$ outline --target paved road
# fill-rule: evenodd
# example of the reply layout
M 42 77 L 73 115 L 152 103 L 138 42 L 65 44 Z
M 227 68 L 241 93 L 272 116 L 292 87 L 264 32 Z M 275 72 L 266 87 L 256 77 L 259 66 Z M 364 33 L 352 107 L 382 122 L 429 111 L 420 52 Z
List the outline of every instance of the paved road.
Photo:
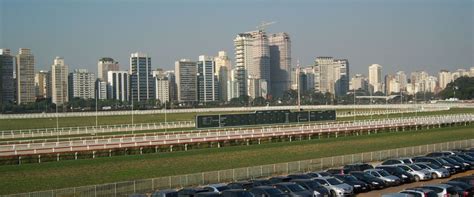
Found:
M 391 193 L 395 193 L 403 190 L 407 188 L 409 188 L 426 185 L 433 184 L 435 184 L 448 181 L 453 178 L 470 175 L 474 174 L 474 170 L 470 170 L 465 172 L 454 175 L 448 178 L 429 180 L 431 181 L 424 181 L 407 184 L 404 184 L 396 187 L 392 187 L 385 189 L 381 190 L 377 190 L 366 193 L 359 194 L 356 196 L 361 197 L 375 197 L 380 196 L 383 194 Z

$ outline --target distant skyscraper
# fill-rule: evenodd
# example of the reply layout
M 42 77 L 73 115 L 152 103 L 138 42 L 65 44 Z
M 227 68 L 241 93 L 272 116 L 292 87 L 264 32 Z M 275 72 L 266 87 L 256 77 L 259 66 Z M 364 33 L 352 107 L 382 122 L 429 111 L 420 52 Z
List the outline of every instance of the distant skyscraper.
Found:
M 378 64 L 371 64 L 373 65 L 369 66 L 369 91 L 374 92 L 372 93 L 379 92 L 383 92 L 382 87 L 382 76 L 381 72 L 382 66 L 381 66 Z
M 400 91 L 405 91 L 406 89 L 406 87 L 408 83 L 407 75 L 402 71 L 398 71 L 396 74 L 396 79 L 400 85 Z
M 130 96 L 136 101 L 145 101 L 149 99 L 155 99 L 155 80 L 153 79 L 151 65 L 151 57 L 149 57 L 145 54 L 141 53 L 132 53 L 130 60 Z
M 270 54 L 269 43 L 268 38 L 265 32 L 260 30 L 260 31 L 251 32 L 253 39 L 253 52 L 252 56 L 253 58 L 253 62 L 251 66 L 247 68 L 248 79 L 260 83 L 254 87 L 266 89 L 264 90 L 257 90 L 254 92 L 261 92 L 262 94 L 258 95 L 254 95 L 249 92 L 249 97 L 255 98 L 260 96 L 264 96 L 263 92 L 267 92 L 271 86 L 270 59 Z M 250 92 L 250 86 L 249 89 Z
M 168 79 L 169 85 L 169 96 L 170 101 L 176 101 L 177 99 L 177 89 L 176 78 L 174 70 L 170 70 L 172 71 L 165 71 L 164 73 L 167 79 Z
M 218 93 L 219 82 L 218 84 L 215 68 L 215 63 L 212 57 L 205 56 L 201 55 L 197 64 L 197 78 L 198 102 L 213 102 L 219 100 L 219 91 Z
M 129 76 L 127 71 L 108 71 L 107 76 L 108 74 L 107 80 L 108 78 L 109 99 L 112 99 L 122 101 L 128 101 L 129 99 Z
M 184 59 L 175 62 L 175 70 L 177 89 L 177 98 L 178 102 L 183 103 L 194 103 L 198 101 L 197 90 L 197 66 L 195 61 L 187 60 L 188 59 Z
M 51 70 L 52 102 L 56 104 L 57 105 L 62 105 L 68 102 L 69 101 L 68 94 L 68 66 L 64 63 L 64 59 L 60 57 L 56 57 L 52 66 Z
M 34 57 L 30 50 L 25 48 L 20 48 L 19 53 L 17 56 L 16 65 L 16 69 L 17 91 L 17 104 L 35 102 L 35 97 L 34 74 L 35 76 L 34 69 L 34 63 L 35 65 Z
M 95 84 L 96 90 L 96 97 L 101 100 L 109 99 L 109 96 L 110 92 L 108 92 L 108 82 L 97 79 Z M 128 99 L 129 98 L 125 99 L 128 100 Z
M 349 88 L 349 64 L 348 60 L 342 59 L 333 59 L 333 57 L 317 57 L 315 62 L 315 66 L 314 70 L 315 74 L 314 81 L 315 79 L 315 90 L 321 92 L 325 93 L 327 92 L 332 94 L 338 96 L 346 94 Z
M 232 94 L 232 98 L 236 98 L 244 95 L 248 95 L 247 78 L 248 80 L 248 70 L 253 64 L 253 52 L 254 54 L 253 45 L 253 37 L 251 33 L 239 33 L 234 40 L 235 54 L 235 61 L 236 65 L 231 72 L 231 82 Z
M 46 71 L 42 70 L 35 74 L 35 82 L 36 96 L 40 98 L 50 98 L 51 96 L 51 75 L 49 71 Z
M 95 74 L 90 72 L 86 69 L 76 69 L 71 73 L 70 73 L 68 77 L 69 93 L 69 98 L 71 99 L 75 98 L 88 99 L 95 99 L 95 83 L 96 79 Z
M 162 103 L 169 102 L 170 100 L 170 82 L 166 76 L 165 72 L 162 70 L 161 70 L 155 74 L 154 75 L 156 87 L 155 91 L 156 93 L 156 99 L 160 101 Z
M 279 33 L 277 34 L 272 34 L 269 38 L 270 60 L 270 64 L 271 88 L 271 92 L 272 96 L 277 97 L 281 97 L 285 91 L 286 91 L 290 88 L 291 80 L 290 82 L 291 66 L 291 41 L 289 35 L 286 33 Z
M 446 70 L 441 70 L 438 75 L 439 77 L 439 86 L 441 89 L 445 89 L 448 83 L 452 82 L 452 76 L 451 72 L 450 72 Z
M 353 76 L 350 83 L 350 89 L 353 90 L 360 90 L 358 89 L 364 90 L 368 90 L 367 78 L 364 76 L 360 74 L 357 74 Z
M 119 66 L 118 62 L 114 61 L 114 59 L 109 57 L 102 57 L 104 58 L 100 58 L 98 62 L 98 78 L 99 80 L 107 82 L 108 80 L 108 71 L 119 71 Z
M 230 81 L 231 69 L 232 69 L 231 64 L 231 62 L 225 51 L 219 51 L 218 56 L 213 60 L 215 60 L 216 68 L 216 73 L 217 79 L 219 83 L 219 99 L 222 101 L 228 101 L 228 81 Z
M 13 77 L 14 63 L 14 57 L 10 55 L 10 50 L 8 49 L 0 49 L 0 108 L 4 103 L 13 102 L 14 100 L 15 86 Z
M 385 90 L 386 90 L 385 94 L 387 95 L 391 95 L 393 93 L 399 93 L 400 91 L 400 84 L 396 76 L 390 74 L 385 76 Z

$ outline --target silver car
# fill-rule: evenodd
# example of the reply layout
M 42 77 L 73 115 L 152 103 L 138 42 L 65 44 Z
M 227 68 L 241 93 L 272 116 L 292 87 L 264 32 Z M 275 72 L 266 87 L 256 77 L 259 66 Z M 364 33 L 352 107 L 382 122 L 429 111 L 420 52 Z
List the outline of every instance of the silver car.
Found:
M 441 178 L 445 178 L 450 176 L 450 172 L 446 169 L 435 164 L 429 163 L 415 163 L 415 165 L 416 165 L 423 169 L 430 171 L 432 174 L 432 178 L 434 179 Z
M 457 197 L 459 196 L 456 191 L 454 187 L 450 185 L 446 184 L 435 184 L 433 185 L 427 185 L 422 187 L 433 191 L 437 193 L 438 197 L 444 197 L 448 196 L 453 197 Z
M 353 191 L 353 187 L 336 179 L 332 177 L 319 177 L 312 180 L 314 180 L 321 184 L 323 187 L 327 188 L 330 192 L 331 196 L 351 196 L 355 193 Z
M 397 177 L 392 175 L 386 171 L 382 169 L 370 169 L 363 171 L 370 174 L 372 174 L 371 175 L 383 180 L 390 186 L 394 186 L 399 185 L 403 182 Z
M 208 190 L 210 192 L 222 192 L 222 191 L 230 189 L 226 184 L 210 184 L 212 185 L 204 186 L 204 189 Z
M 396 165 L 414 176 L 416 181 L 420 181 L 431 180 L 432 178 L 432 176 L 430 172 L 419 167 L 415 165 L 411 164 L 407 165 L 406 164 L 402 164 L 400 165 Z

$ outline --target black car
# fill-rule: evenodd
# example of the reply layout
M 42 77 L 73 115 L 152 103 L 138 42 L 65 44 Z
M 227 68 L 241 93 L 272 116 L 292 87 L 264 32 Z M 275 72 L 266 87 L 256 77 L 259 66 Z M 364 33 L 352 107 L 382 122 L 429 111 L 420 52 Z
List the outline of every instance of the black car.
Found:
M 253 185 L 253 187 L 262 186 L 270 185 L 272 184 L 269 180 L 265 179 L 253 179 L 255 180 L 250 180 L 250 181 Z
M 331 176 L 331 174 L 327 172 L 308 172 L 310 173 L 306 173 L 306 175 L 311 176 L 313 178 L 322 177 Z
M 329 174 L 336 175 L 345 174 L 344 169 L 334 168 L 333 169 L 329 169 L 325 171 L 329 173 L 331 173 Z
M 449 163 L 448 162 L 438 158 L 432 157 L 415 157 L 414 156 L 413 161 L 417 163 L 420 162 L 426 162 L 431 163 L 436 165 L 441 166 L 446 169 L 452 174 L 456 173 L 456 171 L 455 166 Z
M 432 152 L 430 153 L 429 153 L 425 156 L 430 157 L 438 157 L 449 156 L 453 154 L 450 152 Z
M 249 191 L 256 197 L 289 197 L 289 195 L 282 192 L 282 191 L 271 186 L 259 186 L 257 187 L 251 188 Z
M 456 186 L 462 189 L 463 189 L 463 195 L 459 195 L 461 196 L 472 197 L 474 196 L 474 186 L 468 184 L 464 182 L 456 181 L 450 181 L 443 183 L 446 184 Z
M 369 184 L 366 183 L 357 179 L 357 178 L 352 175 L 348 175 L 346 174 L 344 175 L 333 175 L 333 177 L 344 183 L 348 184 L 348 185 L 352 186 L 355 193 L 360 193 L 370 191 L 370 187 Z
M 404 183 L 411 183 L 416 181 L 414 176 L 401 168 L 397 166 L 377 166 L 376 169 L 382 169 L 386 171 L 390 174 L 399 177 L 403 182 Z
M 274 185 L 274 187 L 287 194 L 293 197 L 313 197 L 313 192 L 310 191 L 305 189 L 305 188 L 300 185 L 293 182 L 282 182 Z
M 343 169 L 344 169 L 344 173 L 347 173 L 355 171 L 363 171 L 369 169 L 373 169 L 374 167 L 372 165 L 364 163 L 358 163 L 354 164 L 351 164 L 345 165 Z
M 387 187 L 385 182 L 384 181 L 369 174 L 359 171 L 353 171 L 355 172 L 350 172 L 350 175 L 352 175 L 357 178 L 357 179 L 366 183 L 369 185 L 371 190 L 378 189 L 382 189 L 386 187 Z
M 231 189 L 243 189 L 248 190 L 253 187 L 253 183 L 248 181 L 241 181 L 237 182 L 229 183 L 227 186 Z
M 447 157 L 451 159 L 452 159 L 464 165 L 466 169 L 467 170 L 472 169 L 472 167 L 474 164 L 474 162 L 472 162 L 468 160 L 467 160 L 455 155 Z
M 268 179 L 272 185 L 273 184 L 284 182 L 288 182 L 291 181 L 292 178 L 291 178 L 287 176 L 275 176 L 277 177 L 272 177 L 269 179 Z
M 170 189 L 168 190 L 161 190 L 153 193 L 152 196 L 153 197 L 178 197 L 178 192 L 176 190 L 172 190 Z
M 474 187 L 474 175 L 469 176 L 459 177 L 451 179 L 451 181 L 454 181 L 463 182 L 470 185 Z
M 315 195 L 316 196 L 328 196 L 330 195 L 330 191 L 326 188 L 317 182 L 313 180 L 309 179 L 295 179 L 291 181 L 294 182 L 302 186 L 306 189 L 312 191 Z
M 293 180 L 294 179 L 311 179 L 312 177 L 306 174 L 291 174 L 287 176 Z
M 196 197 L 196 195 L 197 193 L 208 192 L 208 190 L 201 188 L 184 188 L 182 189 L 177 192 L 178 196 L 179 197 Z
M 198 197 L 222 197 L 221 193 L 217 192 L 199 192 L 201 193 L 197 193 L 193 196 Z
M 226 190 L 221 193 L 222 197 L 253 197 L 253 194 L 246 190 L 242 189 L 229 189 L 231 190 Z
M 460 163 L 455 160 L 448 157 L 439 157 L 439 159 L 443 160 L 453 165 L 454 165 L 455 170 L 458 172 L 462 172 L 466 170 L 466 166 L 464 164 Z
M 467 154 L 458 154 L 457 156 L 465 160 L 472 162 L 474 162 L 474 157 L 471 156 Z

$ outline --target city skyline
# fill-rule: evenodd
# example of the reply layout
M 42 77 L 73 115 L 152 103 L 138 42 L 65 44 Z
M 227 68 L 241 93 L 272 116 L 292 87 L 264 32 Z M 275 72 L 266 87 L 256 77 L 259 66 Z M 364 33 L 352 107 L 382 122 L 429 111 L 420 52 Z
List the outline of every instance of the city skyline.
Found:
M 215 13 L 193 18 L 187 16 L 197 13 L 194 6 L 185 7 L 182 17 L 173 17 L 174 24 L 164 24 L 167 18 L 166 14 L 177 11 L 184 2 L 162 1 L 158 2 L 140 1 L 136 3 L 137 9 L 145 12 L 153 7 L 161 12 L 154 11 L 150 14 L 136 13 L 129 17 L 110 14 L 108 10 L 119 13 L 131 4 L 130 0 L 112 4 L 108 1 L 95 2 L 91 1 L 63 2 L 53 0 L 38 2 L 28 0 L 20 1 L 3 0 L 0 4 L 2 23 L 1 42 L 2 48 L 10 48 L 13 52 L 20 48 L 31 48 L 35 56 L 35 71 L 46 70 L 56 56 L 64 57 L 72 69 L 84 68 L 97 73 L 97 61 L 102 57 L 111 57 L 118 61 L 121 68 L 129 67 L 128 59 L 131 52 L 139 51 L 149 54 L 153 59 L 152 68 L 172 69 L 175 61 L 183 58 L 196 57 L 203 54 L 211 55 L 223 50 L 227 52 L 234 66 L 235 58 L 232 39 L 239 33 L 253 30 L 262 21 L 274 21 L 278 23 L 268 28 L 267 33 L 286 32 L 292 37 L 292 67 L 298 58 L 304 65 L 312 65 L 317 56 L 330 56 L 345 57 L 351 61 L 351 75 L 358 73 L 367 74 L 367 65 L 378 64 L 384 66 L 383 74 L 403 70 L 409 72 L 426 69 L 431 75 L 442 69 L 470 68 L 473 64 L 472 1 L 457 1 L 448 3 L 441 1 L 395 1 L 380 3 L 368 0 L 362 1 L 344 1 L 336 3 L 325 1 L 311 2 L 307 1 L 285 2 L 258 1 L 246 11 L 247 15 L 240 17 L 226 13 L 232 9 L 243 8 L 248 2 L 228 2 L 224 3 L 213 1 L 185 2 L 207 10 L 216 8 Z M 135 21 L 140 24 L 146 23 L 150 26 L 138 36 L 130 35 L 128 30 L 123 30 L 127 23 Z M 12 11 L 15 7 L 29 13 L 24 16 Z M 315 18 L 314 23 L 309 23 L 301 18 Z M 192 31 L 182 30 L 193 26 L 200 27 Z M 115 9 L 102 10 L 100 6 L 108 6 Z M 312 11 L 299 13 L 297 17 L 293 13 L 312 9 Z M 405 15 L 392 16 L 401 10 Z M 258 9 L 267 9 L 262 13 L 257 13 Z M 288 9 L 288 13 L 281 13 L 282 9 Z M 370 13 L 362 12 L 370 8 Z M 328 27 L 338 27 L 337 31 Z M 342 15 L 337 17 L 335 10 Z M 228 23 L 215 23 L 223 20 Z M 56 10 L 52 14 L 47 11 Z M 350 13 L 355 17 L 347 17 Z M 216 28 L 206 28 L 210 25 Z

